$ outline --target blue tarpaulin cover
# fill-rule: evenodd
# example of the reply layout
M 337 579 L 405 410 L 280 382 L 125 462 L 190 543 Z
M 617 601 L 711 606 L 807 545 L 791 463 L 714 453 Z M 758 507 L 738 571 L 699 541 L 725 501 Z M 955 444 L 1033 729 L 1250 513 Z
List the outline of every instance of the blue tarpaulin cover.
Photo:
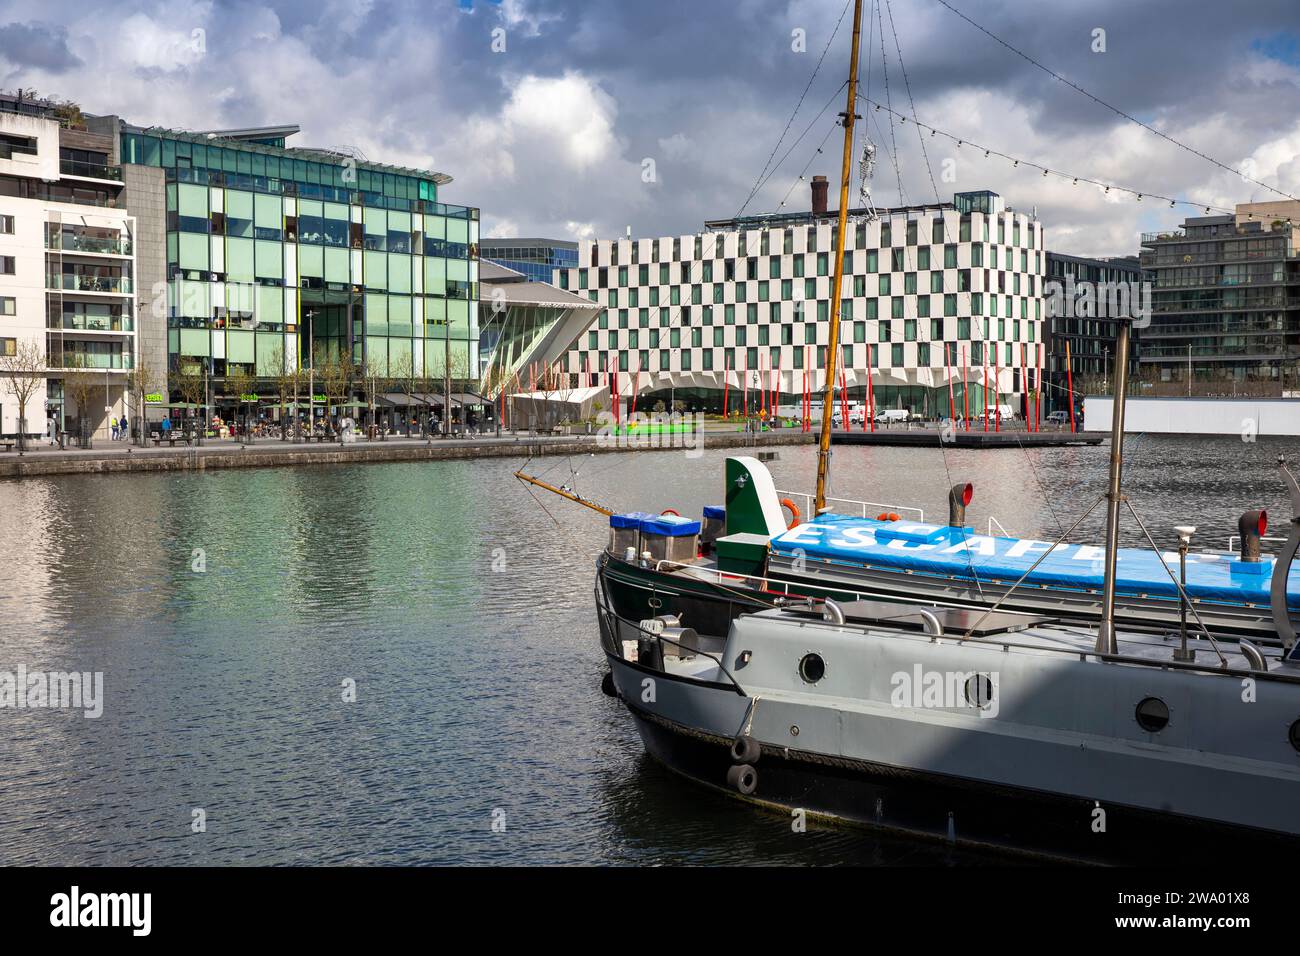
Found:
M 634 528 L 640 530 L 644 521 L 659 517 L 651 513 L 639 512 L 626 513 L 609 515 L 609 524 L 610 528 Z
M 701 527 L 701 523 L 695 520 L 673 515 L 659 515 L 646 517 L 641 523 L 641 531 L 646 534 L 653 534 L 677 537 L 699 534 Z
M 971 531 L 915 522 L 891 522 L 827 514 L 793 528 L 771 541 L 773 554 L 795 558 L 798 551 L 811 558 L 857 566 L 926 573 L 972 580 L 1016 582 L 1051 545 L 1052 541 L 979 535 Z M 1266 557 L 1258 568 L 1244 568 L 1230 555 L 1188 553 L 1186 590 L 1194 598 L 1228 603 L 1268 605 L 1273 561 Z M 1026 579 L 1024 586 L 1046 586 L 1078 590 L 1100 590 L 1103 586 L 1104 546 L 1064 544 L 1053 550 Z M 1117 556 L 1117 593 L 1177 599 L 1179 593 L 1163 564 L 1178 574 L 1178 555 L 1176 549 L 1158 554 L 1147 549 L 1121 548 Z M 1300 572 L 1293 566 L 1288 575 L 1289 605 L 1300 609 Z

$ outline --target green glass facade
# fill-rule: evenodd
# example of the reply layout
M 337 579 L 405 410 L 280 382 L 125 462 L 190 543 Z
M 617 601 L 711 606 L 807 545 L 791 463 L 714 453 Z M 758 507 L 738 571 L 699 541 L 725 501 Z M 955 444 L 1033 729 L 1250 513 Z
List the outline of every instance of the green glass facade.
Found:
M 460 384 L 477 380 L 478 209 L 438 203 L 438 184 L 432 174 L 242 140 L 213 139 L 183 132 L 129 129 L 122 133 L 121 162 L 162 168 L 165 172 L 168 359 L 170 371 L 206 370 L 217 381 L 240 368 L 266 379 L 281 372 L 281 362 L 311 365 L 309 347 L 332 358 L 350 355 L 354 366 L 381 375 L 423 375 L 440 380 L 449 361 L 453 379 Z

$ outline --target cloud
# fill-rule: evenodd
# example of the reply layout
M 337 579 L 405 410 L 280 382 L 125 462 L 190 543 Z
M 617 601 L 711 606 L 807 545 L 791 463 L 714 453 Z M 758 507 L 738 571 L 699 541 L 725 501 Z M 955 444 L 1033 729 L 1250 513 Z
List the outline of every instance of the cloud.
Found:
M 485 231 L 515 228 L 524 235 L 592 236 L 688 234 L 708 220 L 735 214 L 808 208 L 807 175 L 836 175 L 850 25 L 840 0 L 739 0 L 725 5 L 676 0 L 644 4 L 586 0 L 508 0 L 472 4 L 455 16 L 433 16 L 425 0 L 187 0 L 161 5 L 149 0 L 9 0 L 0 38 L 0 71 L 7 84 L 74 99 L 88 112 L 117 113 L 132 122 L 201 129 L 292 122 L 302 125 L 298 145 L 355 146 L 372 160 L 437 169 L 455 177 L 443 199 L 482 207 Z M 1091 93 L 1232 168 L 1251 159 L 1260 180 L 1292 193 L 1300 188 L 1300 66 L 1295 55 L 1294 0 L 1259 0 L 1248 5 L 1197 4 L 1193 16 L 1181 0 L 1102 0 L 1054 6 L 1050 18 L 1032 0 L 1006 0 L 997 5 L 957 5 L 981 25 Z M 895 3 L 877 8 L 862 62 L 862 93 L 883 101 L 886 65 L 892 107 L 960 136 L 1059 170 L 1214 205 L 1278 197 L 1154 135 L 1043 72 L 940 5 Z M 958 189 L 994 189 L 1019 209 L 1038 208 L 1052 249 L 1079 254 L 1132 254 L 1141 231 L 1176 225 L 1190 211 L 1125 200 L 945 144 L 940 136 L 922 146 L 913 124 L 891 129 L 883 115 L 869 109 L 864 125 L 880 149 L 873 189 L 876 205 L 947 200 Z M 491 51 L 491 30 L 504 25 L 509 35 L 506 53 Z M 1107 52 L 1092 52 L 1092 30 L 1107 29 Z M 643 157 L 656 159 L 656 182 L 641 180 Z M 791 29 L 806 30 L 806 52 L 791 49 Z M 745 200 L 771 157 L 770 175 L 749 203 Z M 941 179 L 944 158 L 956 160 L 956 182 Z M 1207 75 L 1201 63 L 1226 65 Z
M 47 71 L 54 74 L 61 74 L 82 65 L 83 61 L 69 50 L 66 29 L 37 22 L 27 23 L 10 23 L 0 26 L 0 58 L 15 66 L 30 67 Z

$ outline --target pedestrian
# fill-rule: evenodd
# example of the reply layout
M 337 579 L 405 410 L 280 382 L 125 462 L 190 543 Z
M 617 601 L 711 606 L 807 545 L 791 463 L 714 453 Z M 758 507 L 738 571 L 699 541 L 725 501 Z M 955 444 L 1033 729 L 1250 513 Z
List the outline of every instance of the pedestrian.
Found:
M 170 416 L 163 418 L 160 425 L 161 435 L 164 440 L 169 438 L 172 425 Z
M 49 446 L 54 447 L 57 442 L 57 421 L 54 416 L 50 416 L 47 421 L 47 434 Z
M 116 416 L 111 416 L 110 420 L 111 432 L 111 436 L 112 440 L 117 440 L 119 431 L 118 420 Z
M 123 414 L 120 419 L 119 423 L 120 439 L 125 440 L 129 435 L 128 421 L 126 414 Z

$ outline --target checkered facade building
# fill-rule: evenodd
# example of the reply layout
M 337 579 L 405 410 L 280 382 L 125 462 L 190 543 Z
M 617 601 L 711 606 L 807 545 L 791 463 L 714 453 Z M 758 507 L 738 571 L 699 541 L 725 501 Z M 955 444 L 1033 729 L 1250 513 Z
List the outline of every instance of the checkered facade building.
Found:
M 837 222 L 832 215 L 801 214 L 711 223 L 698 235 L 652 239 L 579 242 L 577 268 L 556 269 L 554 282 L 607 307 L 560 361 L 575 386 L 608 382 L 615 371 L 621 395 L 670 388 L 720 390 L 725 386 L 778 389 L 787 396 L 802 394 L 805 384 L 818 391 L 823 383 Z M 895 390 L 914 411 L 946 409 L 948 381 L 962 382 L 964 360 L 976 396 L 985 363 L 990 384 L 997 364 L 998 393 L 1005 400 L 1022 392 L 1021 366 L 1033 368 L 1043 359 L 1045 246 L 1041 222 L 1006 207 L 996 193 L 960 193 L 949 203 L 881 210 L 874 220 L 856 209 L 848 220 L 841 332 L 845 378 L 850 389 L 866 385 L 869 373 L 880 405 L 880 390 Z

